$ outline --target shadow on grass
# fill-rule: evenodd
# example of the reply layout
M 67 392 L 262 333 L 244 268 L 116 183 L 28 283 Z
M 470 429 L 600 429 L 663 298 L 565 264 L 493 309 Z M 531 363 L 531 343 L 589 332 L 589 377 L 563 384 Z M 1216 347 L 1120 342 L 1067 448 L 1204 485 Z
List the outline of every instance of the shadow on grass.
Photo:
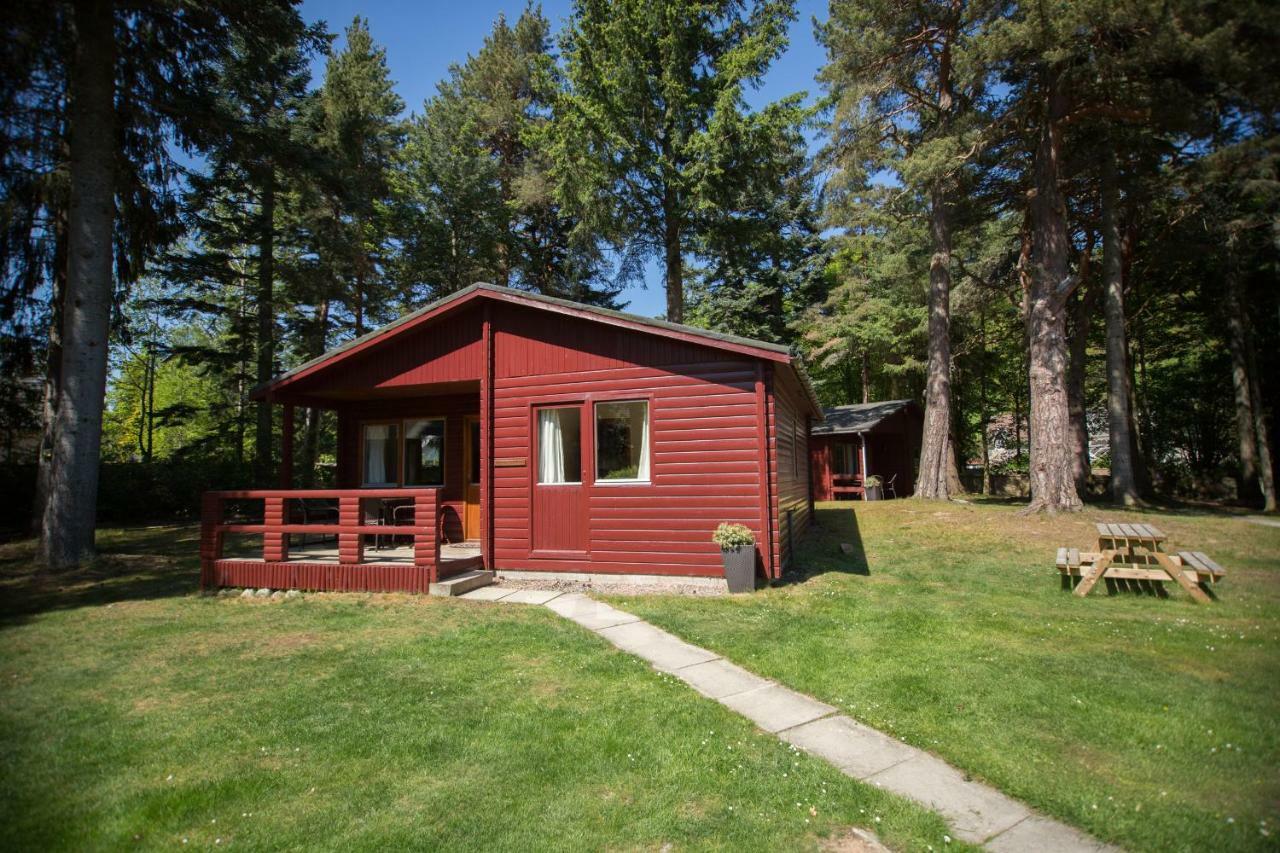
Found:
M 100 535 L 98 559 L 73 571 L 49 572 L 38 564 L 35 540 L 23 540 L 0 545 L 0 628 L 20 624 L 41 613 L 125 601 L 155 599 L 188 595 L 198 591 L 198 537 L 192 528 L 166 526 L 124 531 L 109 531 Z
M 1090 496 L 1085 498 L 1084 508 L 1103 512 L 1110 511 L 1141 515 L 1148 514 L 1170 515 L 1184 517 L 1221 518 L 1239 518 L 1258 514 L 1260 510 L 1247 506 L 1216 502 L 1186 501 L 1165 497 L 1151 499 L 1139 506 L 1128 507 L 1112 503 L 1107 497 Z M 964 501 L 983 506 L 1004 506 L 1018 508 L 1025 507 L 1029 502 L 1029 498 L 1004 495 L 988 495 L 969 494 L 961 496 Z
M 793 568 L 785 573 L 772 586 L 786 586 L 805 582 L 811 578 L 830 572 L 870 576 L 870 569 L 856 515 L 857 501 L 848 501 L 843 505 L 832 507 L 814 507 L 814 525 L 803 538 L 796 543 L 796 553 L 792 562 Z

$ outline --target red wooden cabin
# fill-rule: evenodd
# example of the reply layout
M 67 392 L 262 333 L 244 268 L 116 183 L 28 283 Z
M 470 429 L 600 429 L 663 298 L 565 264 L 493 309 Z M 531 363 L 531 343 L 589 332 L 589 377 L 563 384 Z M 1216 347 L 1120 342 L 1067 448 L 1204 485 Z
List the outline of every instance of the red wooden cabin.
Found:
M 255 391 L 255 396 L 283 406 L 282 489 L 211 493 L 205 497 L 202 580 L 208 586 L 421 591 L 438 578 L 480 565 L 501 571 L 722 577 L 720 553 L 709 537 L 719 522 L 742 522 L 756 533 L 761 573 L 775 579 L 790 563 L 793 543 L 811 520 L 808 434 L 822 413 L 802 370 L 788 348 L 479 283 L 327 353 Z M 295 411 L 299 406 L 332 409 L 338 417 L 337 489 L 291 491 Z M 262 554 L 235 557 L 222 554 L 227 535 L 236 533 L 262 534 Z M 231 511 L 261 499 L 263 518 L 237 523 Z
M 904 497 L 912 495 L 923 426 L 923 415 L 919 406 L 910 399 L 838 406 L 826 409 L 824 420 L 811 429 L 811 455 L 815 500 L 861 499 L 865 497 L 864 477 L 878 474 L 886 485 L 892 480 L 893 496 Z

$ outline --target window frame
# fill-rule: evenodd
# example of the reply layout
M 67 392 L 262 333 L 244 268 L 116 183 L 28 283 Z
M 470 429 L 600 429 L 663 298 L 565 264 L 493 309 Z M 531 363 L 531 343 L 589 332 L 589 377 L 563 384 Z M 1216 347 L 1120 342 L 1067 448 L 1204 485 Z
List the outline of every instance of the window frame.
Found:
M 357 421 L 359 439 L 358 462 L 360 468 L 358 480 L 362 489 L 395 488 L 430 489 L 445 489 L 448 481 L 448 445 L 449 415 L 416 415 L 399 417 L 363 419 Z M 442 480 L 439 484 L 417 485 L 405 485 L 405 425 L 411 421 L 443 421 L 444 427 L 441 455 Z M 366 427 L 380 425 L 393 426 L 397 432 L 395 481 L 387 483 L 369 483 L 366 479 Z
M 588 450 L 582 428 L 583 410 L 588 405 L 585 400 L 559 401 L 533 404 L 531 420 L 534 452 L 531 467 L 532 485 L 536 487 L 578 487 L 587 484 L 582 468 L 582 454 Z M 542 482 L 541 477 L 541 459 L 542 449 L 541 426 L 541 412 L 551 410 L 572 410 L 577 413 L 579 426 L 578 439 L 579 461 L 577 479 L 572 481 L 558 482 Z
M 405 488 L 443 488 L 447 481 L 448 419 L 446 415 L 405 417 L 401 420 L 400 439 L 400 473 L 399 486 Z M 408 439 L 406 425 L 411 422 L 424 422 L 426 421 L 437 421 L 442 424 L 441 437 L 441 453 L 440 460 L 441 482 L 433 484 L 410 484 L 406 483 L 407 467 L 407 458 L 404 452 L 405 445 Z
M 370 489 L 399 487 L 402 480 L 402 467 L 403 463 L 400 444 L 402 440 L 403 428 L 401 420 L 395 419 L 374 419 L 359 421 L 359 434 L 360 438 L 358 459 L 360 467 L 360 488 Z M 367 480 L 367 429 L 373 426 L 390 426 L 396 428 L 396 440 L 391 444 L 395 449 L 395 477 L 393 481 L 378 483 L 372 483 Z
M 652 485 L 654 481 L 653 460 L 653 406 L 651 397 L 625 397 L 591 399 L 592 481 L 595 486 L 643 486 Z M 599 439 L 599 406 L 604 405 L 615 405 L 628 403 L 643 404 L 645 409 L 646 440 L 644 450 L 647 455 L 648 478 L 604 478 L 600 476 L 599 456 L 600 452 Z

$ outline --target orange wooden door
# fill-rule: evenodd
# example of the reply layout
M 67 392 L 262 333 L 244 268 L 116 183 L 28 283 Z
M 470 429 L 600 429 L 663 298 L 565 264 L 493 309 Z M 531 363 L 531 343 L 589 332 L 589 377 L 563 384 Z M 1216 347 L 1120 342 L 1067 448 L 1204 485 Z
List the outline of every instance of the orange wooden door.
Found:
M 468 540 L 481 539 L 480 508 L 480 426 L 477 416 L 467 416 L 464 425 L 464 511 L 463 515 L 464 537 Z

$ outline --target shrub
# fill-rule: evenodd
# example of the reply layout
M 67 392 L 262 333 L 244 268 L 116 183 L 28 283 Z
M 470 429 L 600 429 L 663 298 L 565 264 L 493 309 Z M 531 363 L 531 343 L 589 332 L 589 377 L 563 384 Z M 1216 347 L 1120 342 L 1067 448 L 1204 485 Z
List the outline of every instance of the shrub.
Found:
M 746 525 L 735 523 L 721 523 L 713 533 L 712 540 L 724 550 L 736 550 L 746 547 L 752 547 L 755 542 L 753 533 Z

